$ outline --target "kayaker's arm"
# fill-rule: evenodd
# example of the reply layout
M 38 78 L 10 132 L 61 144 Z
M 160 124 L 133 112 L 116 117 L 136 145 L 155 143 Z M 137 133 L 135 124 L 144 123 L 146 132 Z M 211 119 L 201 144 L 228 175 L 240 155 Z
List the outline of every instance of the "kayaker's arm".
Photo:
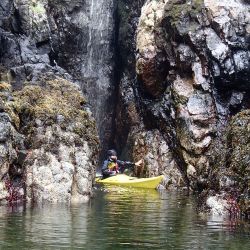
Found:
M 135 164 L 131 162 L 127 161 L 125 161 L 117 160 L 118 165 L 120 166 L 129 167 L 133 167 Z
M 135 163 L 127 161 L 125 161 L 117 160 L 118 165 L 126 166 L 127 167 L 140 166 L 142 164 L 142 160 L 139 160 L 139 161 Z
M 105 178 L 118 173 L 121 172 L 122 174 L 126 167 L 127 168 L 131 168 L 135 166 L 140 166 L 142 162 L 142 160 L 139 161 L 135 163 L 129 161 L 125 161 L 117 160 L 116 161 L 117 157 L 114 162 L 112 159 L 109 159 L 104 161 L 101 169 L 103 177 Z M 112 166 L 116 168 L 114 169 L 110 169 L 110 164 L 112 163 L 116 166 Z

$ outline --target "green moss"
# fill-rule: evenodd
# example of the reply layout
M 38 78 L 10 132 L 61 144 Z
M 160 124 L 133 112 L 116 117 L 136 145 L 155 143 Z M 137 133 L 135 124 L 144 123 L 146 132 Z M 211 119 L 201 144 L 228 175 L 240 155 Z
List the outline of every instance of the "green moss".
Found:
M 19 128 L 20 122 L 18 115 L 14 112 L 13 108 L 10 101 L 8 100 L 11 95 L 12 88 L 10 84 L 4 81 L 1 81 L 0 84 L 0 105 L 4 112 L 8 113 L 9 116 L 13 125 L 17 128 Z
M 81 137 L 89 139 L 93 141 L 97 141 L 95 130 L 95 123 L 90 118 L 87 112 L 82 107 L 86 102 L 81 93 L 73 84 L 63 79 L 58 78 L 54 80 L 44 81 L 43 86 L 33 85 L 25 86 L 22 90 L 14 93 L 14 101 L 12 104 L 12 108 L 20 118 L 23 125 L 25 135 L 26 134 L 31 134 L 35 128 L 37 118 L 42 124 L 42 126 L 49 126 L 58 123 L 62 129 L 66 129 L 77 134 Z M 58 120 L 59 114 L 61 118 Z
M 181 20 L 188 16 L 189 16 L 192 18 L 196 18 L 197 15 L 201 13 L 201 11 L 204 6 L 204 0 L 192 0 L 191 4 L 188 4 L 187 1 L 179 0 L 172 0 L 167 4 L 165 9 L 166 17 L 169 18 L 172 25 L 176 25 L 181 22 Z
M 227 140 L 228 154 L 227 167 L 232 174 L 233 178 L 238 182 L 238 186 L 243 190 L 250 188 L 249 184 L 250 183 L 246 181 L 250 174 L 250 158 L 249 154 L 250 150 L 250 110 L 247 110 L 240 112 L 232 118 L 229 127 L 227 134 Z
M 8 114 L 10 118 L 12 123 L 17 130 L 20 126 L 20 121 L 19 117 L 14 111 L 12 107 L 12 104 L 10 103 L 6 103 L 5 106 L 5 112 L 8 113 Z
M 16 111 L 20 114 L 24 112 L 29 113 L 32 117 L 40 119 L 44 121 L 51 119 L 55 120 L 57 115 L 63 115 L 66 120 L 72 119 L 73 117 L 81 115 L 81 116 L 85 117 L 85 112 L 81 110 L 81 105 L 85 103 L 85 101 L 81 95 L 79 91 L 70 86 L 66 80 L 60 79 L 61 80 L 48 81 L 44 87 L 33 85 L 25 86 L 22 90 L 15 93 L 14 95 L 15 101 L 13 105 Z

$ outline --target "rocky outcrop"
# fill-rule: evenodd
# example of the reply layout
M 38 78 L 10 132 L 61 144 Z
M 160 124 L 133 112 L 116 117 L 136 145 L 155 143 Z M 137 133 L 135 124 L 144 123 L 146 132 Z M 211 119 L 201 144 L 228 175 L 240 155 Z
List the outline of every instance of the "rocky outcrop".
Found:
M 249 183 L 250 169 L 250 160 L 249 156 L 250 144 L 249 131 L 250 127 L 249 122 L 249 109 L 237 113 L 235 116 L 233 116 L 225 129 L 223 136 L 215 142 L 216 148 L 213 149 L 215 163 L 211 168 L 209 179 L 209 190 L 207 191 L 206 203 L 209 208 L 211 208 L 212 213 L 219 214 L 229 214 L 232 216 L 236 216 L 241 213 L 248 217 L 250 212 L 250 187 Z M 212 190 L 216 190 L 218 194 L 215 195 Z
M 164 187 L 169 189 L 174 188 L 184 187 L 185 183 L 182 175 L 180 169 L 179 169 L 173 154 L 170 149 L 166 141 L 159 130 L 155 129 L 147 131 L 145 128 L 137 131 L 133 131 L 133 133 L 130 133 L 128 140 L 133 140 L 132 151 L 134 153 L 133 158 L 138 159 L 143 159 L 143 165 L 134 169 L 137 176 L 158 176 L 163 174 L 165 177 L 162 183 Z
M 0 81 L 0 97 L 1 95 L 0 104 L 0 166 L 0 201 L 5 200 L 9 202 L 16 201 L 22 201 L 24 194 L 24 186 L 22 182 L 19 177 L 23 174 L 23 159 L 25 158 L 23 150 L 25 149 L 24 142 L 25 137 L 19 133 L 15 126 L 15 123 L 19 125 L 19 120 L 17 115 L 15 115 L 10 105 L 13 99 L 11 91 L 11 86 L 8 82 L 8 78 L 3 68 L 1 68 Z M 12 183 L 10 180 L 11 177 L 15 177 Z
M 14 202 L 26 199 L 34 202 L 45 201 L 59 202 L 72 201 L 80 202 L 88 199 L 91 195 L 95 168 L 98 152 L 97 146 L 98 142 L 94 121 L 78 86 L 74 81 L 74 77 L 68 73 L 75 73 L 80 65 L 75 63 L 76 67 L 72 70 L 64 61 L 70 62 L 75 60 L 73 52 L 69 61 L 70 51 L 67 50 L 72 47 L 68 42 L 67 38 L 71 37 L 79 31 L 78 26 L 69 15 L 70 11 L 78 12 L 78 8 L 85 8 L 81 1 L 58 1 L 36 0 L 31 1 L 21 0 L 3 0 L 0 5 L 0 49 L 1 67 L 0 71 L 1 91 L 1 128 L 2 132 L 1 149 L 1 171 L 0 200 Z M 62 27 L 62 18 L 69 21 Z
M 57 64 L 71 74 L 80 86 L 88 101 L 92 113 L 96 121 L 100 142 L 101 152 L 106 151 L 106 141 L 109 141 L 112 133 L 111 129 L 113 116 L 114 104 L 114 45 L 114 21 L 113 17 L 114 5 L 114 0 L 88 0 L 84 1 L 80 0 L 66 1 L 51 0 L 49 1 L 43 1 L 45 7 L 47 11 L 47 22 L 51 31 L 49 42 L 45 42 L 52 47 L 49 54 L 52 65 Z
M 3 185 L 8 190 L 7 183 L 11 182 L 15 186 L 17 181 L 22 184 L 23 191 L 22 198 L 34 202 L 42 202 L 46 201 L 55 202 L 80 202 L 88 200 L 92 192 L 92 185 L 95 173 L 95 167 L 97 159 L 97 152 L 98 139 L 95 132 L 95 123 L 89 114 L 84 108 L 85 101 L 80 92 L 78 87 L 70 82 L 61 78 L 51 79 L 51 77 L 45 77 L 39 80 L 36 85 L 27 85 L 22 90 L 13 92 L 13 98 L 11 102 L 6 101 L 4 105 L 10 108 L 6 110 L 16 115 L 16 120 L 12 119 L 7 115 L 2 115 L 4 123 L 2 127 L 6 130 L 14 131 L 18 130 L 22 135 L 19 136 L 23 143 L 21 148 L 17 144 L 11 159 L 1 156 L 1 160 L 7 163 L 1 167 Z M 9 135 L 8 139 L 10 142 L 8 146 L 7 137 L 3 139 L 5 148 L 10 152 L 13 148 L 13 136 Z M 22 162 L 18 157 L 18 152 L 20 156 L 20 149 L 24 153 Z M 6 197 L 0 197 L 9 200 L 10 193 L 5 191 Z
M 121 158 L 126 159 L 132 159 L 136 161 L 140 159 L 144 159 L 143 167 L 134 169 L 134 173 L 138 176 L 153 176 L 164 172 L 166 175 L 163 185 L 169 187 L 183 185 L 183 178 L 179 170 L 176 166 L 175 161 L 166 141 L 159 128 L 155 128 L 142 118 L 142 108 L 151 104 L 147 102 L 143 103 L 141 101 L 142 97 L 141 93 L 142 89 L 137 84 L 135 64 L 136 64 L 136 31 L 142 7 L 145 1 L 135 1 L 119 0 L 117 4 L 117 44 L 116 77 L 119 84 L 117 87 L 117 99 L 115 123 L 115 135 L 113 139 L 113 143 L 121 154 Z M 150 116 L 147 120 L 155 119 Z M 161 113 L 154 108 L 157 114 Z
M 226 168 L 225 172 L 229 173 L 232 165 L 236 168 L 242 165 L 244 169 L 232 170 L 238 195 L 247 192 L 241 189 L 241 185 L 246 182 L 237 177 L 239 173 L 243 175 L 247 174 L 245 170 L 248 163 L 244 162 L 239 164 L 238 160 L 242 158 L 238 148 L 244 155 L 248 150 L 249 142 L 244 141 L 243 147 L 240 140 L 233 139 L 233 144 L 228 143 L 223 136 L 230 126 L 231 138 L 239 138 L 240 128 L 232 129 L 232 125 L 228 125 L 231 117 L 240 111 L 249 108 L 249 71 L 250 65 L 249 46 L 249 29 L 250 25 L 249 12 L 250 7 L 248 2 L 237 0 L 232 1 L 200 0 L 187 1 L 183 0 L 165 0 L 161 1 L 146 1 L 143 7 L 137 31 L 137 53 L 136 68 L 139 80 L 138 92 L 142 109 L 141 113 L 147 128 L 159 129 L 169 148 L 175 161 L 191 188 L 200 191 L 208 189 L 223 190 L 224 188 L 219 185 L 219 176 L 217 170 L 221 171 Z M 234 124 L 240 121 L 241 114 L 232 118 Z M 226 154 L 229 147 L 234 153 L 229 158 Z M 224 155 L 224 160 L 218 163 L 218 155 Z
M 114 61 L 114 46 L 111 46 L 114 37 L 113 0 L 105 0 L 83 1 L 75 0 L 71 1 L 45 0 L 4 0 L 0 9 L 1 48 L 0 53 L 3 63 L 6 67 L 11 68 L 12 80 L 12 86 L 16 89 L 22 88 L 22 83 L 26 80 L 34 82 L 38 79 L 40 74 L 51 70 L 55 74 L 78 83 L 86 97 L 94 117 L 95 117 L 102 146 L 105 145 L 104 141 L 108 141 L 111 135 L 110 129 L 113 117 L 114 101 L 113 73 Z
M 14 108 L 18 110 L 19 114 L 24 125 L 23 133 L 27 135 L 27 141 L 29 153 L 26 162 L 25 170 L 26 182 L 26 192 L 27 198 L 36 201 L 50 201 L 55 202 L 76 201 L 80 202 L 86 200 L 91 196 L 92 188 L 92 183 L 94 178 L 97 152 L 96 146 L 98 142 L 95 132 L 95 123 L 90 118 L 88 113 L 82 109 L 85 102 L 78 89 L 71 83 L 61 79 L 47 80 L 44 87 L 36 86 L 30 86 L 24 87 L 21 91 L 16 93 L 17 100 L 14 104 Z M 26 118 L 27 114 L 29 119 Z
M 28 199 L 59 201 L 84 199 L 89 196 L 93 175 L 93 170 L 91 160 L 97 146 L 92 118 L 81 96 L 73 83 L 76 82 L 89 99 L 104 150 L 109 146 L 116 146 L 122 158 L 134 160 L 144 159 L 144 167 L 134 171 L 138 175 L 156 175 L 164 173 L 165 177 L 164 187 L 171 187 L 187 186 L 196 191 L 213 190 L 208 205 L 219 199 L 236 201 L 243 211 L 248 212 L 249 192 L 248 180 L 244 177 L 249 175 L 248 170 L 249 160 L 247 154 L 249 150 L 248 132 L 249 88 L 249 33 L 250 29 L 249 10 L 249 2 L 241 0 L 166 0 L 130 1 L 126 0 L 106 1 L 9 0 L 3 0 L 0 5 L 0 48 L 1 66 L 1 100 L 3 100 L 0 119 L 2 163 L 0 174 L 2 178 L 14 176 L 18 177 L 11 185 L 2 183 L 0 187 L 0 196 L 4 197 L 13 183 L 21 189 L 16 191 L 16 197 L 26 195 Z M 77 100 L 67 97 L 70 91 L 72 96 L 77 96 Z M 111 11 L 116 7 L 113 20 Z M 36 109 L 31 108 L 31 104 L 36 104 Z M 26 186 L 21 180 L 27 180 Z M 218 197 L 214 194 L 221 192 Z
M 248 216 L 250 212 L 250 183 L 249 179 L 250 173 L 250 137 L 249 133 L 250 125 L 250 109 L 239 112 L 234 116 L 233 116 L 226 130 L 225 137 L 225 154 L 222 154 L 224 158 L 221 158 L 221 162 L 224 163 L 221 168 L 217 168 L 218 173 L 219 177 L 219 183 L 220 189 L 225 191 L 230 195 L 231 199 L 238 201 L 238 208 L 242 211 Z

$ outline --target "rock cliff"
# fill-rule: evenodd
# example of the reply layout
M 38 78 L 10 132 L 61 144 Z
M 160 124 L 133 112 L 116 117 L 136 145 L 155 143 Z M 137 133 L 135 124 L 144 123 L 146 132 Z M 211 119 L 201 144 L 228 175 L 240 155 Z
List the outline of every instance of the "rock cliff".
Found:
M 3 203 L 6 200 L 11 203 L 27 200 L 34 202 L 46 201 L 55 202 L 80 202 L 88 200 L 92 193 L 92 187 L 98 153 L 98 142 L 97 133 L 93 117 L 86 105 L 86 101 L 82 94 L 79 86 L 74 79 L 66 63 L 63 64 L 64 69 L 60 66 L 62 59 L 69 53 L 68 48 L 74 49 L 64 41 L 70 33 L 67 26 L 62 27 L 57 19 L 68 16 L 63 15 L 64 11 L 71 12 L 69 6 L 76 9 L 82 5 L 82 1 L 75 1 L 69 5 L 68 1 L 5 0 L 0 2 L 0 49 L 1 67 L 0 71 L 1 97 L 1 138 L 0 199 Z
M 135 169 L 135 174 L 148 176 L 165 174 L 164 187 L 186 187 L 210 197 L 207 202 L 208 206 L 220 198 L 230 202 L 226 210 L 249 212 L 249 142 L 250 76 L 249 72 L 250 8 L 249 1 L 239 0 L 139 0 L 135 1 L 121 0 L 114 1 L 64 0 L 3 0 L 0 4 L 0 34 L 1 82 L 0 87 L 1 95 L 0 124 L 1 138 L 0 199 L 8 198 L 10 188 L 17 187 L 15 195 L 36 201 L 43 200 L 57 201 L 68 200 L 81 200 L 90 195 L 93 176 L 93 165 L 96 160 L 93 156 L 97 151 L 97 139 L 92 114 L 96 121 L 103 152 L 109 146 L 115 146 L 123 159 L 138 160 L 144 158 L 144 167 Z M 82 93 L 86 94 L 90 106 L 86 104 Z
M 249 196 L 249 181 L 242 177 L 249 176 L 249 145 L 248 136 L 244 136 L 244 143 L 241 136 L 249 128 L 248 119 L 250 80 L 249 68 L 250 64 L 249 48 L 250 7 L 248 1 L 239 1 L 195 0 L 191 1 L 173 0 L 147 1 L 143 7 L 137 31 L 137 53 L 136 68 L 139 80 L 139 95 L 143 98 L 141 107 L 145 106 L 142 116 L 152 127 L 161 129 L 162 136 L 166 138 L 167 144 L 175 159 L 181 159 L 177 164 L 187 178 L 188 183 L 193 190 L 203 191 L 207 189 L 217 191 L 227 189 L 221 181 L 221 177 L 231 183 L 231 195 L 238 199 L 240 194 L 244 193 L 245 197 Z M 225 132 L 229 135 L 227 139 L 224 138 Z M 237 113 L 242 110 L 247 110 L 242 113 Z M 240 129 L 238 124 L 243 124 Z M 148 120 L 149 115 L 152 120 Z

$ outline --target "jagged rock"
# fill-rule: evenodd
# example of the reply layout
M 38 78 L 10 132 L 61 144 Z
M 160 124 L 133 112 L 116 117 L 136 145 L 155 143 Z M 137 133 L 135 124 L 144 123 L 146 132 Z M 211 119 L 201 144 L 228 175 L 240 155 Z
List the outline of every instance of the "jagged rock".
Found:
M 95 130 L 95 124 L 92 118 L 84 108 L 85 101 L 77 85 L 62 78 L 57 78 L 49 72 L 46 76 L 43 72 L 38 71 L 40 76 L 34 84 L 27 85 L 18 91 L 11 92 L 8 84 L 3 83 L 0 85 L 2 91 L 8 90 L 8 94 L 5 98 L 2 97 L 4 113 L 0 113 L 1 145 L 0 144 L 1 158 L 1 166 L 0 171 L 1 185 L 7 188 L 1 188 L 1 199 L 5 199 L 9 202 L 13 203 L 24 199 L 34 202 L 42 202 L 46 201 L 53 202 L 84 202 L 88 200 L 92 193 L 92 187 L 98 150 L 97 151 L 98 139 Z M 12 200 L 9 195 L 9 192 L 15 192 L 17 200 Z M 7 96 L 12 95 L 11 100 Z
M 230 117 L 241 110 L 249 108 L 249 70 L 250 66 L 249 39 L 249 30 L 250 24 L 249 11 L 250 7 L 247 1 L 236 0 L 232 1 L 204 0 L 187 1 L 171 0 L 146 1 L 143 7 L 137 31 L 137 56 L 136 67 L 141 86 L 137 90 L 144 106 L 141 112 L 146 127 L 150 129 L 154 128 L 160 130 L 180 169 L 187 174 L 192 188 L 199 191 L 209 188 L 218 191 L 220 175 L 213 169 L 229 167 L 226 157 L 218 164 L 218 158 L 213 156 L 227 152 L 227 144 L 223 138 Z M 239 185 L 236 189 L 241 193 L 240 187 L 242 182 L 235 179 L 238 174 L 233 170 L 232 175 L 221 178 L 229 184 Z M 239 160 L 246 157 L 239 154 L 239 146 L 235 146 L 229 159 L 235 156 L 231 163 Z M 248 151 L 248 143 L 244 141 L 241 152 Z M 233 138 L 239 137 L 237 130 L 231 131 Z M 234 118 L 235 122 L 241 120 L 239 115 Z M 244 171 L 239 170 L 240 174 L 247 175 Z M 154 109 L 157 105 L 159 113 Z M 225 172 L 231 172 L 228 168 Z
M 176 163 L 172 153 L 169 148 L 166 142 L 162 136 L 159 130 L 146 131 L 141 128 L 133 135 L 133 134 L 128 135 L 130 140 L 134 140 L 134 144 L 132 147 L 133 154 L 133 158 L 138 159 L 143 158 L 144 162 L 143 166 L 134 169 L 138 176 L 157 176 L 161 174 L 165 174 L 165 181 L 163 181 L 163 185 L 167 188 L 170 188 L 184 186 L 184 179 Z
M 11 126 L 10 121 L 10 117 L 5 113 L 1 113 L 0 116 L 0 143 L 7 141 L 10 135 Z
M 8 138 L 7 142 L 2 142 L 0 146 L 2 153 L 1 177 L 6 176 L 12 179 L 17 178 L 20 183 L 20 191 L 23 186 L 23 180 L 27 181 L 24 197 L 35 202 L 44 201 L 80 201 L 86 200 L 91 196 L 93 179 L 97 150 L 97 141 L 94 121 L 90 114 L 85 108 L 86 103 L 69 73 L 75 73 L 82 69 L 83 61 L 78 61 L 78 55 L 84 57 L 88 43 L 86 38 L 88 34 L 89 22 L 87 13 L 90 7 L 90 2 L 75 1 L 19 0 L 8 1 L 3 0 L 0 7 L 0 54 L 1 60 L 0 81 L 5 81 L 10 84 L 14 91 L 9 94 L 1 93 L 1 110 L 9 114 L 9 127 L 5 125 L 1 127 L 2 131 L 2 141 Z M 70 157 L 66 157 L 60 150 L 65 150 L 71 152 Z M 54 166 L 59 166 L 61 170 L 55 171 Z M 40 177 L 48 176 L 47 181 Z M 12 133 L 6 134 L 10 128 Z M 42 176 L 37 176 L 38 171 Z M 25 173 L 29 173 L 25 179 Z M 70 67 L 73 63 L 75 68 Z M 49 174 L 52 168 L 53 173 Z M 14 183 L 10 183 L 10 188 Z M 75 76 L 80 79 L 79 75 Z
M 43 0 L 39 1 L 35 0 L 32 1 L 28 0 L 14 0 L 14 6 L 17 13 L 18 13 L 20 25 L 21 26 L 17 28 L 20 30 L 27 36 L 31 36 L 32 39 L 37 43 L 43 42 L 49 40 L 52 27 L 50 25 L 48 21 L 48 15 L 46 9 L 48 2 L 47 0 Z
M 137 31 L 137 48 L 138 54 L 136 64 L 136 68 L 137 74 L 141 77 L 143 85 L 146 91 L 154 96 L 158 96 L 164 91 L 164 87 L 165 79 L 168 73 L 168 69 L 166 55 L 163 48 L 166 43 L 165 42 L 163 30 L 161 27 L 161 23 L 164 17 L 164 6 L 167 1 L 147 1 L 143 7 Z M 160 45 L 161 47 L 157 46 Z
M 235 193 L 237 189 L 239 197 L 236 197 L 240 200 L 241 208 L 242 212 L 249 216 L 250 208 L 249 204 L 250 192 L 250 184 L 249 180 L 250 172 L 250 154 L 249 156 L 250 148 L 250 137 L 249 133 L 250 127 L 250 110 L 247 110 L 240 112 L 232 118 L 228 127 L 226 135 L 226 149 L 224 153 L 226 162 L 226 168 L 220 175 L 228 180 L 226 186 L 222 185 L 220 189 L 226 189 L 230 193 Z M 220 184 L 226 184 L 224 182 Z
M 112 0 L 79 1 L 79 0 L 66 1 L 50 0 L 14 0 L 12 1 L 4 1 L 3 5 L 0 11 L 0 52 L 3 64 L 11 70 L 12 82 L 12 86 L 16 89 L 21 89 L 24 81 L 35 83 L 44 72 L 59 75 L 71 80 L 75 79 L 81 87 L 87 98 L 97 123 L 98 130 L 101 141 L 108 140 L 111 136 L 110 130 L 113 112 L 109 111 L 114 109 L 113 96 L 113 59 L 114 51 L 111 45 L 114 35 L 113 4 Z M 94 98 L 97 94 L 100 98 Z M 100 18 L 104 21 L 99 22 Z
M 72 83 L 60 78 L 52 80 L 44 78 L 40 80 L 42 85 L 30 85 L 15 93 L 13 106 L 20 116 L 21 122 L 24 126 L 21 129 L 22 133 L 27 136 L 26 143 L 28 145 L 28 153 L 24 164 L 26 180 L 26 199 L 35 202 L 69 202 L 73 199 L 75 203 L 88 200 L 92 193 L 92 184 L 94 176 L 94 167 L 96 163 L 98 140 L 95 133 L 95 124 L 89 116 L 87 112 L 82 109 L 82 106 L 85 101 L 76 85 Z M 58 116 L 62 116 L 65 118 L 58 120 Z
M 0 113 L 0 127 L 1 131 L 0 154 L 0 180 L 4 180 L 3 179 L 8 173 L 10 169 L 10 165 L 14 162 L 17 157 L 17 151 L 16 147 L 21 145 L 23 143 L 19 141 L 24 139 L 18 134 L 18 133 L 12 125 L 11 122 L 9 115 L 6 113 Z
M 211 210 L 210 212 L 214 215 L 227 215 L 228 213 L 229 208 L 229 204 L 228 204 L 227 200 L 226 200 L 219 196 L 211 196 L 207 198 L 206 204 L 209 208 Z
M 247 126 L 235 126 L 237 120 L 242 121 L 241 111 L 249 108 L 249 42 L 250 38 L 249 1 L 237 0 L 194 0 L 190 1 L 182 0 L 140 1 L 118 0 L 115 12 L 117 29 L 112 18 L 113 1 L 92 1 L 2 0 L 0 6 L 0 50 L 1 62 L 8 70 L 8 74 L 0 74 L 0 80 L 11 84 L 14 90 L 20 90 L 26 97 L 16 107 L 15 111 L 8 104 L 17 102 L 18 97 L 6 90 L 1 92 L 0 110 L 11 118 L 9 123 L 3 122 L 0 127 L 2 131 L 0 148 L 3 158 L 1 172 L 2 177 L 8 172 L 19 174 L 23 167 L 30 172 L 33 168 L 47 176 L 51 183 L 61 183 L 62 200 L 81 200 L 88 196 L 92 168 L 86 163 L 86 169 L 81 164 L 88 161 L 95 150 L 95 146 L 84 143 L 93 139 L 78 136 L 86 132 L 85 125 L 67 120 L 72 114 L 51 108 L 55 103 L 50 99 L 60 101 L 49 83 L 58 76 L 71 81 L 75 78 L 87 94 L 92 105 L 92 112 L 98 119 L 98 126 L 103 142 L 111 140 L 110 144 L 115 144 L 124 157 L 144 158 L 149 175 L 166 173 L 165 184 L 171 182 L 177 186 L 179 176 L 196 191 L 210 188 L 219 191 L 225 183 L 225 189 L 240 184 L 236 191 L 244 192 L 244 197 L 248 197 L 240 179 L 247 168 L 248 159 L 245 155 L 248 149 L 247 144 L 238 133 Z M 38 185 L 34 197 L 56 201 L 59 197 L 51 193 L 52 186 L 43 183 L 43 179 L 36 175 Z M 18 158 L 20 150 L 32 150 L 25 161 Z M 224 149 L 230 155 L 229 162 L 223 154 L 222 161 L 218 162 L 218 156 Z M 75 155 L 73 160 L 62 152 L 62 147 Z M 44 104 L 42 108 L 32 98 L 31 93 Z M 244 165 L 243 171 L 235 168 L 239 163 Z M 116 44 L 116 54 L 111 46 L 113 39 Z M 222 138 L 225 133 L 231 134 L 227 141 Z M 77 110 L 82 110 L 84 103 L 78 104 Z M 20 143 L 24 138 L 27 143 L 26 148 Z M 78 174 L 74 175 L 73 168 L 79 168 Z M 238 145 L 235 138 L 242 142 L 242 148 Z M 228 129 L 228 123 L 235 114 L 232 123 Z M 52 88 L 53 96 L 45 91 Z M 23 139 L 16 131 L 26 135 Z M 29 185 L 29 198 L 33 192 Z M 117 71 L 113 74 L 115 60 Z M 249 203 L 244 198 L 244 208 Z M 96 14 L 93 10 L 93 2 L 96 6 Z M 111 77 L 118 85 L 112 85 Z M 50 80 L 42 79 L 45 74 Z M 65 103 L 72 103 L 66 97 Z M 31 108 L 35 102 L 37 109 Z M 44 192 L 42 185 L 48 187 Z M 105 20 L 98 26 L 100 19 Z M 68 88 L 62 94 L 63 99 Z M 137 29 L 140 10 L 141 15 Z M 66 194 L 69 190 L 73 196 Z M 44 97 L 42 89 L 47 93 Z M 83 150 L 84 154 L 77 150 Z M 230 168 L 230 174 L 226 173 Z
M 0 182 L 0 201 L 4 200 L 8 197 L 8 193 L 5 186 L 3 182 Z
M 13 112 L 9 106 L 9 102 L 13 99 L 10 96 L 11 88 L 9 84 L 5 82 L 6 78 L 1 71 L 0 84 L 0 93 L 1 99 L 2 109 L 0 113 L 0 203 L 2 203 L 6 200 L 13 202 L 10 198 L 10 191 L 13 193 L 13 190 L 10 190 L 10 179 L 16 174 L 13 172 L 20 172 L 20 168 L 16 166 L 16 161 L 18 157 L 19 152 L 18 151 L 23 148 L 23 144 L 24 138 L 21 134 L 17 132 L 14 122 L 12 120 L 18 119 L 13 113 Z M 23 197 L 23 189 L 22 192 L 16 191 L 18 192 L 14 193 L 19 195 L 15 197 Z

